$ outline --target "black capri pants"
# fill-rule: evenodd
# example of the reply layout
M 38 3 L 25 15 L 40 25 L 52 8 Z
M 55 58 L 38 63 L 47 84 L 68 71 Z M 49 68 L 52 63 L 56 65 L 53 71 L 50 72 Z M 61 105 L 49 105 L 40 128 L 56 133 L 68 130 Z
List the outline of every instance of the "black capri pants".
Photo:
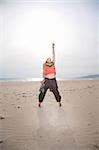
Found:
M 43 90 L 40 90 L 39 97 L 39 102 L 43 102 L 45 95 L 48 89 L 50 89 L 51 93 L 52 91 L 54 95 L 57 102 L 60 102 L 61 101 L 61 97 L 58 90 L 58 86 L 57 83 L 56 78 L 51 79 L 45 78 L 44 85 L 43 86 Z

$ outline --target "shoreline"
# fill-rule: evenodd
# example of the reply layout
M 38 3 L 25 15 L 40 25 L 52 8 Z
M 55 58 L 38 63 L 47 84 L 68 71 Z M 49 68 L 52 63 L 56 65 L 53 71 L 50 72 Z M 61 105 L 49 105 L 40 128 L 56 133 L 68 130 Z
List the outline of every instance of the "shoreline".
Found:
M 13 83 L 22 82 L 20 83 L 24 82 L 22 83 L 27 82 L 41 82 L 43 80 L 0 80 L 0 83 L 6 83 L 15 82 Z M 99 81 L 99 79 L 59 79 L 59 81 L 56 77 L 57 82 L 61 82 L 74 81 Z

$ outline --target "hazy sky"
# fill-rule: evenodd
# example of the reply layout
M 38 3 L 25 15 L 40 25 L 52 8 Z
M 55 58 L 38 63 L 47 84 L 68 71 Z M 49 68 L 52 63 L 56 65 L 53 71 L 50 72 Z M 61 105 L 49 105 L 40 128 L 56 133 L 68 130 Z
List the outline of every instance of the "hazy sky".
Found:
M 99 0 L 97 0 L 97 46 L 98 58 L 98 74 L 99 72 Z
M 57 77 L 61 78 L 86 75 L 99 73 L 99 30 L 98 31 L 99 23 L 99 3 L 94 0 L 64 0 L 46 1 L 38 0 L 40 1 L 28 0 L 2 0 L 0 3 L 0 77 L 22 77 L 26 78 L 31 77 L 42 77 L 42 64 L 46 59 L 47 57 L 51 57 L 51 51 L 52 53 L 51 44 L 54 41 L 56 45 L 56 57 Z

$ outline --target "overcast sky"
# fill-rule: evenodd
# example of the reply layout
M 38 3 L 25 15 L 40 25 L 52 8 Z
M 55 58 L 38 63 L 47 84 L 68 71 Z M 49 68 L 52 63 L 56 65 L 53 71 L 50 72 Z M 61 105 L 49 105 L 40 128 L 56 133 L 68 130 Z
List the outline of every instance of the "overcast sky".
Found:
M 13 78 L 21 77 L 25 78 L 32 77 L 42 77 L 42 64 L 46 59 L 47 57 L 51 57 L 51 51 L 52 53 L 51 44 L 54 40 L 56 47 L 56 61 L 57 77 L 64 78 L 69 77 L 73 77 L 99 73 L 99 43 L 99 29 L 98 31 L 99 23 L 99 7 L 98 1 L 92 0 L 66 0 L 46 1 L 38 0 L 40 1 L 28 0 L 5 0 L 5 2 L 0 0 L 0 77 Z M 98 17 L 98 22 L 96 21 Z

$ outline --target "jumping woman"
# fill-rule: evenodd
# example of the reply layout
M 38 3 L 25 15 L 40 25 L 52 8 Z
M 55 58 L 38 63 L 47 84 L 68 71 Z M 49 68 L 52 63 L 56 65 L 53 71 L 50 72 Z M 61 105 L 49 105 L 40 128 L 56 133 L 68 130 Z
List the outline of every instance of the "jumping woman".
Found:
M 54 50 L 55 45 L 56 44 L 52 43 L 52 61 L 51 58 L 47 58 L 46 62 L 43 64 L 43 79 L 40 89 L 39 99 L 39 103 L 38 106 L 41 107 L 41 103 L 43 102 L 45 95 L 48 89 L 50 89 L 50 90 L 54 95 L 56 100 L 59 104 L 60 108 L 61 106 L 61 97 L 58 90 L 58 87 L 56 79 L 56 75 L 55 60 L 55 48 Z

